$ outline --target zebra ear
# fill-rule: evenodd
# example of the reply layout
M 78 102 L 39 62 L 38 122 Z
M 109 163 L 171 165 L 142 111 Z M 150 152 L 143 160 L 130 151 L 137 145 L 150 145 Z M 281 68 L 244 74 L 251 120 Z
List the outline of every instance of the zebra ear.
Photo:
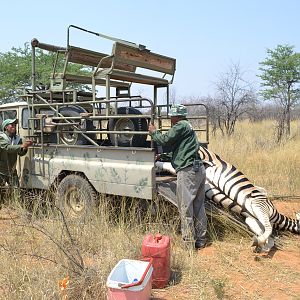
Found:
M 296 216 L 296 220 L 300 221 L 300 212 L 299 212 L 295 214 Z

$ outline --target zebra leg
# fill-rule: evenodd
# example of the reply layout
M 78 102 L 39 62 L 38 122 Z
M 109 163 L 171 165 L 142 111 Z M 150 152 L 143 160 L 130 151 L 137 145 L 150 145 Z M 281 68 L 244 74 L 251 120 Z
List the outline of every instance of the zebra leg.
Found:
M 245 222 L 248 226 L 252 232 L 258 236 L 261 236 L 263 232 L 262 224 L 261 226 L 258 221 L 254 218 L 249 216 L 245 218 Z M 255 239 L 257 240 L 256 236 Z M 255 241 L 254 242 L 255 244 Z
M 266 244 L 262 247 L 261 246 L 261 251 L 264 252 L 269 252 L 271 249 L 272 248 L 275 246 L 275 242 L 274 237 L 270 236 L 269 237 L 267 240 Z
M 252 208 L 252 212 L 256 220 L 254 221 L 250 221 L 250 225 L 251 224 L 254 231 L 257 235 L 257 236 L 254 240 L 253 246 L 256 246 L 261 248 L 268 244 L 268 240 L 270 236 L 272 233 L 272 226 L 269 219 L 268 207 L 267 207 L 266 203 L 261 201 L 261 199 L 252 199 L 251 208 Z M 256 221 L 257 225 L 252 224 Z M 257 230 L 259 226 L 260 230 Z M 270 242 L 271 246 L 272 242 Z
M 253 233 L 257 235 L 257 238 L 255 235 L 254 240 L 252 246 L 256 246 L 255 250 L 254 251 L 258 253 L 263 252 L 269 252 L 271 248 L 275 245 L 274 238 L 270 236 L 268 238 L 265 243 L 266 244 L 259 244 L 259 240 L 263 235 L 263 225 L 254 218 L 252 217 L 246 217 L 245 222 L 249 227 Z

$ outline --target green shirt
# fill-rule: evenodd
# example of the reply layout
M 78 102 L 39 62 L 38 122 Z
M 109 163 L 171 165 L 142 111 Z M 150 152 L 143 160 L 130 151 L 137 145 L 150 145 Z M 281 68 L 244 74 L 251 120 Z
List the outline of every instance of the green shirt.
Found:
M 164 134 L 158 131 L 153 132 L 151 135 L 153 139 L 158 145 L 170 147 L 172 154 L 171 163 L 177 173 L 179 170 L 192 165 L 196 156 L 198 159 L 198 141 L 195 133 L 190 123 L 186 120 L 181 120 L 174 125 Z
M 15 136 L 11 139 L 6 133 L 2 132 L 0 134 L 0 174 L 7 176 L 11 176 L 15 171 L 16 164 L 17 160 L 17 155 L 23 156 L 28 152 L 22 148 L 21 149 L 22 140 L 19 136 Z

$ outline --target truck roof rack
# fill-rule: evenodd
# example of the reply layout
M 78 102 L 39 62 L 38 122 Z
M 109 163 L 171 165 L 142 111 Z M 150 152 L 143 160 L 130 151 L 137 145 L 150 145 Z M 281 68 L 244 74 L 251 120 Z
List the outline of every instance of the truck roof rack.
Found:
M 156 121 L 163 132 L 171 123 L 162 121 L 168 117 L 170 107 L 169 94 L 169 87 L 173 81 L 176 69 L 176 59 L 150 51 L 145 46 L 118 39 L 84 29 L 70 24 L 68 30 L 66 47 L 59 46 L 43 43 L 36 39 L 31 40 L 32 50 L 32 88 L 23 96 L 31 107 L 31 125 L 33 131 L 42 136 L 47 117 L 52 116 L 52 121 L 63 124 L 55 126 L 60 129 L 56 131 L 56 141 L 59 142 L 59 136 L 76 135 L 86 139 L 91 144 L 98 145 L 94 138 L 103 141 L 108 138 L 113 145 L 125 144 L 128 136 L 137 141 L 135 144 L 141 145 L 149 142 L 148 136 L 148 123 Z M 110 54 L 87 49 L 70 44 L 70 31 L 73 28 L 113 41 Z M 52 72 L 50 76 L 50 87 L 44 85 L 40 87 L 36 85 L 36 48 L 52 52 L 56 55 Z M 131 96 L 130 89 L 134 83 L 152 86 L 154 95 L 151 99 L 138 96 Z M 205 123 L 198 131 L 207 133 L 208 124 L 206 118 L 197 118 L 197 122 Z M 72 69 L 73 64 L 83 65 L 84 73 L 75 73 Z M 164 101 L 158 101 L 160 87 L 166 89 Z M 79 85 L 91 85 L 90 89 L 78 90 Z M 40 119 L 34 116 L 35 110 L 39 110 Z M 190 119 L 196 118 L 195 109 Z M 102 91 L 98 86 L 104 87 L 105 95 Z M 135 136 L 146 138 L 141 139 L 135 138 Z M 65 122 L 71 125 L 66 127 Z M 151 139 L 151 148 L 154 143 Z M 208 142 L 208 136 L 204 139 Z M 197 106 L 197 111 L 201 106 Z

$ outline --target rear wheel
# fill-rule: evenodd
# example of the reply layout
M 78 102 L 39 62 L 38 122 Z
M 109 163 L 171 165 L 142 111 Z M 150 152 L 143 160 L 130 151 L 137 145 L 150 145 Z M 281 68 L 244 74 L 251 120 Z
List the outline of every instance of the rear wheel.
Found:
M 113 131 L 147 131 L 148 129 L 147 120 L 144 118 L 129 118 L 123 117 L 125 118 L 114 119 L 110 119 L 108 123 L 108 130 Z M 145 146 L 147 136 L 143 135 L 127 133 L 118 134 L 110 133 L 109 135 L 109 139 L 112 145 L 117 146 L 125 146 L 140 147 Z M 141 115 L 140 111 L 134 108 L 130 107 L 119 107 L 117 113 L 123 115 L 133 114 L 137 115 Z
M 89 215 L 96 206 L 97 203 L 96 198 L 96 193 L 93 188 L 90 184 L 87 179 L 82 176 L 74 174 L 71 174 L 62 179 L 57 188 L 56 195 L 56 204 L 66 217 L 76 218 L 80 218 Z

